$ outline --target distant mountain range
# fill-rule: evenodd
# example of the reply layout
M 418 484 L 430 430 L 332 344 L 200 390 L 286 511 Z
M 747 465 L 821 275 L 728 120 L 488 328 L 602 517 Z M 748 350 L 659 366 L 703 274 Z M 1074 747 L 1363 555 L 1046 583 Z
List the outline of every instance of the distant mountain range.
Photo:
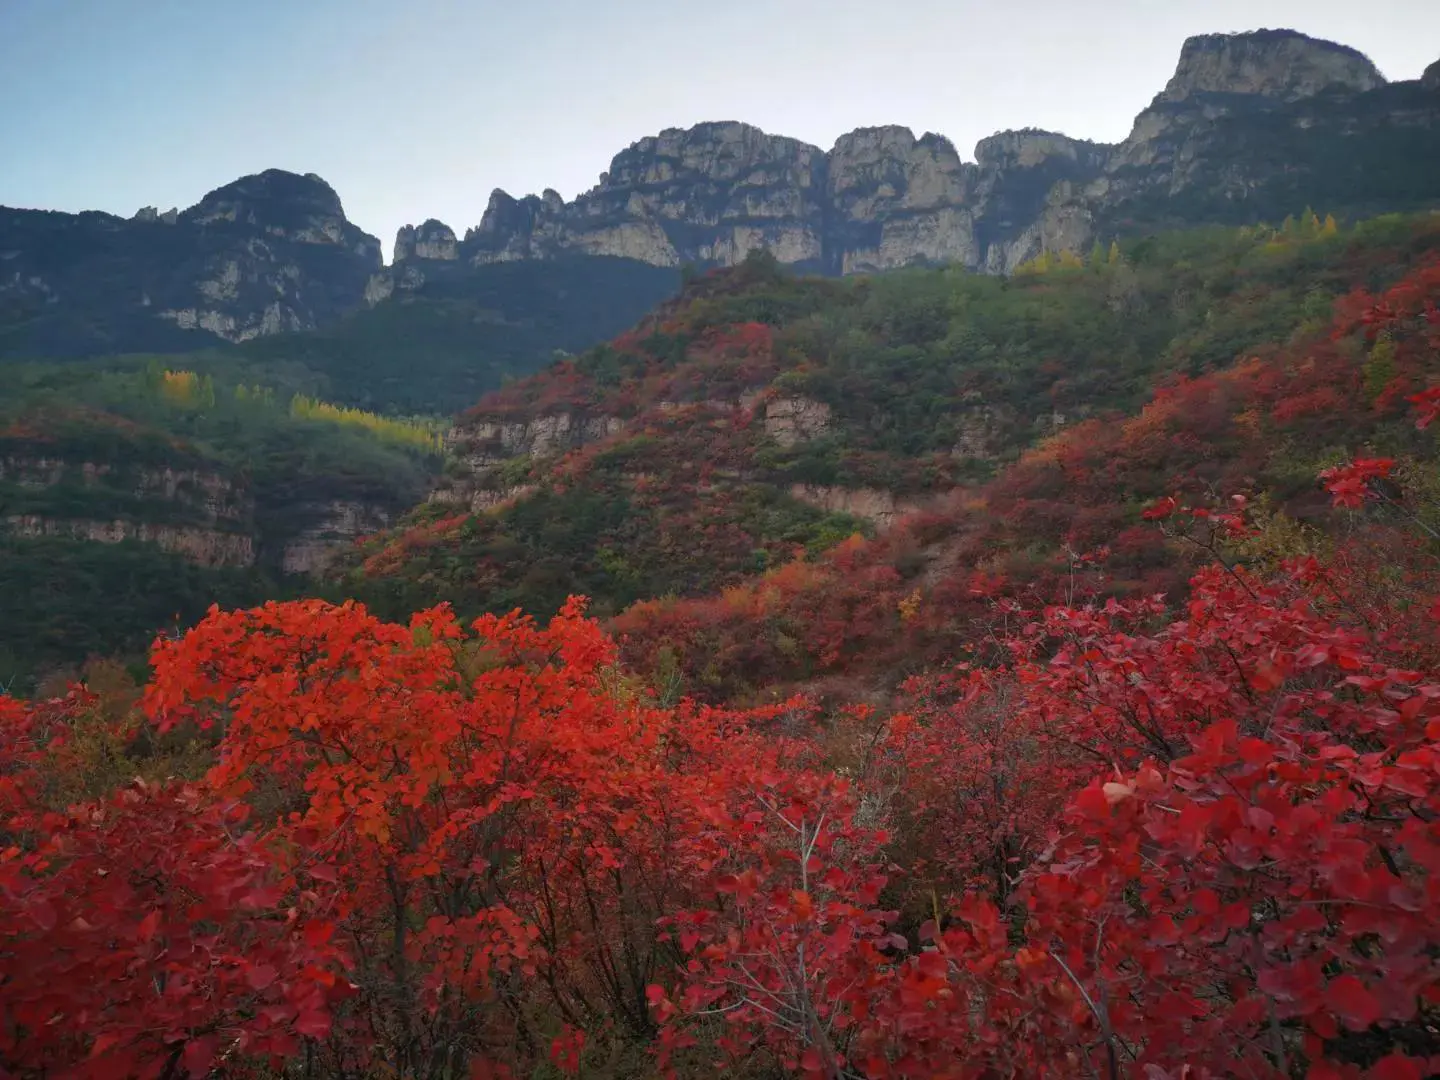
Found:
M 967 163 L 945 137 L 894 127 L 860 129 L 840 138 L 829 152 L 737 122 L 709 123 L 648 137 L 617 154 L 595 188 L 568 203 L 553 191 L 517 199 L 497 189 L 480 224 L 462 236 L 434 219 L 398 232 L 392 266 L 382 266 L 381 243 L 347 220 L 337 193 L 320 177 L 269 170 L 218 188 L 186 211 L 142 210 L 132 218 L 0 208 L 0 354 L 33 356 L 181 349 L 327 327 L 347 314 L 440 285 L 450 295 L 485 285 L 494 263 L 602 256 L 658 267 L 738 263 L 750 249 L 768 248 L 781 262 L 836 275 L 942 262 L 1000 274 L 1043 252 L 1080 251 L 1113 236 L 1161 227 L 1280 219 L 1306 207 L 1347 217 L 1440 206 L 1440 61 L 1414 81 L 1387 82 L 1370 61 L 1352 49 L 1284 29 L 1190 38 L 1173 76 L 1118 146 L 1034 130 L 1003 132 L 981 141 Z

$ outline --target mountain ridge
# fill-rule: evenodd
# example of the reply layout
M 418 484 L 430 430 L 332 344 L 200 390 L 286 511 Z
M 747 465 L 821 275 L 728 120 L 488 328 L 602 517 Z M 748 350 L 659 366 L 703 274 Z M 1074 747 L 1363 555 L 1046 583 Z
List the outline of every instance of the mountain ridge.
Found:
M 999 132 L 978 141 L 971 162 L 945 136 L 894 125 L 856 129 L 839 137 L 829 151 L 737 121 L 708 122 L 643 137 L 616 154 L 596 185 L 568 202 L 552 189 L 518 198 L 496 188 L 479 223 L 462 234 L 434 218 L 398 230 L 392 264 L 384 265 L 379 241 L 348 221 L 336 191 L 316 175 L 267 170 L 217 188 L 184 212 L 144 208 L 134 217 L 0 209 L 0 354 L 96 353 L 192 347 L 206 338 L 236 342 L 329 325 L 350 313 L 417 292 L 436 279 L 457 289 L 475 268 L 500 263 L 605 256 L 671 269 L 687 265 L 733 265 L 760 247 L 801 270 L 839 275 L 890 270 L 914 264 L 955 264 L 984 273 L 1008 273 L 1042 253 L 1081 252 L 1118 235 L 1197 224 L 1274 222 L 1307 206 L 1349 217 L 1440 207 L 1440 79 L 1433 64 L 1420 79 L 1389 82 L 1362 53 L 1291 29 L 1187 38 L 1173 74 L 1120 143 L 1104 144 L 1032 128 Z
M 1227 117 L 1243 119 L 1318 98 L 1342 113 L 1358 97 L 1393 85 L 1428 90 L 1424 79 L 1392 84 L 1357 50 L 1286 29 L 1187 38 L 1173 76 L 1136 120 L 1127 139 L 1110 145 L 1033 128 L 1001 131 L 978 141 L 973 160 L 964 160 L 946 136 L 895 125 L 858 128 L 839 137 L 829 150 L 737 121 L 713 121 L 641 138 L 617 154 L 596 185 L 567 202 L 551 189 L 519 199 L 495 189 L 480 225 L 466 232 L 464 256 L 478 262 L 554 257 L 564 250 L 612 254 L 673 267 L 687 262 L 733 264 L 754 246 L 766 246 L 784 262 L 829 273 L 871 272 L 922 262 L 958 262 L 973 270 L 1004 273 L 1043 252 L 1080 249 L 1116 229 L 1121 204 L 1165 183 L 1173 195 L 1211 180 L 1193 161 L 1177 176 L 1173 162 L 1198 156 Z M 1398 121 L 1410 129 L 1434 129 L 1439 100 Z M 1273 178 L 1242 175 L 1246 198 Z M 1301 128 L 1315 127 L 1313 119 L 1297 111 L 1293 119 Z M 1132 176 L 1136 168 L 1152 169 L 1154 176 Z

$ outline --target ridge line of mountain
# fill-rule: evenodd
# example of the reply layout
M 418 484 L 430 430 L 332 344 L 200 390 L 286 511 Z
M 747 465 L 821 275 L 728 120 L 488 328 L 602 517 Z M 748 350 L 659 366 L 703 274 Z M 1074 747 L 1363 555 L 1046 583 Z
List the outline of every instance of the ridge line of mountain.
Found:
M 1390 82 L 1356 50 L 1286 29 L 1196 36 L 1185 41 L 1174 74 L 1119 144 L 1103 144 L 1036 129 L 999 132 L 978 142 L 975 162 L 962 161 L 950 139 L 897 126 L 861 128 L 840 137 L 830 151 L 738 122 L 710 122 L 644 137 L 616 155 L 596 186 L 567 203 L 554 189 L 517 199 L 496 188 L 479 224 L 460 236 L 435 218 L 398 230 L 392 264 L 384 266 L 379 241 L 348 221 L 336 191 L 318 176 L 271 169 L 217 188 L 186 211 L 143 209 L 132 218 L 0 208 L 0 355 L 192 348 L 200 335 L 232 341 L 321 327 L 355 310 L 499 263 L 607 256 L 663 267 L 735 264 L 758 247 L 801 269 L 836 274 L 882 271 L 913 264 L 953 264 L 981 272 L 1006 273 L 1042 254 L 1081 250 L 1125 232 L 1198 224 L 1243 224 L 1315 208 L 1350 216 L 1440 207 L 1440 61 L 1417 80 Z

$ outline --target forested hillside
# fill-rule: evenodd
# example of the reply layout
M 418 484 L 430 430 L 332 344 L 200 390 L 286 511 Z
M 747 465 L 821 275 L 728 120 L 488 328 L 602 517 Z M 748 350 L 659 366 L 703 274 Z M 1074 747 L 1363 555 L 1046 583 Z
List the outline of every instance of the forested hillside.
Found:
M 49 667 L 97 656 L 140 655 L 158 630 L 188 627 L 212 604 L 247 604 L 302 589 L 298 576 L 317 569 L 333 546 L 383 526 L 422 498 L 439 466 L 443 436 L 438 421 L 387 418 L 330 405 L 285 386 L 244 381 L 267 373 L 214 362 L 202 370 L 172 369 L 170 357 L 6 368 L 8 391 L 0 409 L 0 579 L 6 599 L 6 617 L 0 625 L 0 684 L 24 687 Z
M 1335 299 L 1355 287 L 1382 288 L 1440 250 L 1440 224 L 1431 216 L 1385 218 L 1347 228 L 1307 212 L 1273 229 L 1212 229 L 1161 235 L 1028 265 L 1010 279 L 928 268 L 845 281 L 795 277 L 763 258 L 698 280 L 632 332 L 484 399 L 455 425 L 446 482 L 413 522 L 356 552 L 346 586 L 394 616 L 444 598 L 462 611 L 555 611 L 571 592 L 589 596 L 597 613 L 612 614 L 641 598 L 702 595 L 819 552 L 855 532 L 872 535 L 944 495 L 1006 483 L 1007 467 L 1027 449 L 1066 429 L 1113 431 L 1115 421 L 1140 409 L 1161 382 L 1225 369 L 1248 353 L 1324 333 Z M 1042 562 L 1062 537 L 1051 529 L 1024 533 L 1023 544 Z M 1150 492 L 1120 489 L 1107 496 L 1124 514 Z
M 558 352 L 579 352 L 622 331 L 675 291 L 679 281 L 678 271 L 618 258 L 592 257 L 561 260 L 542 266 L 530 263 L 477 266 L 446 264 L 412 284 L 400 274 L 401 287 L 392 296 L 328 326 L 306 333 L 257 338 L 238 349 L 240 357 L 251 363 L 298 365 L 317 376 L 324 397 L 380 412 L 421 413 L 444 416 L 458 412 L 508 380 L 542 370 Z
M 326 587 L 304 579 L 343 545 L 385 526 L 424 499 L 441 467 L 441 433 L 450 415 L 511 378 L 543 368 L 560 351 L 581 349 L 626 327 L 674 289 L 677 273 L 624 260 L 600 258 L 548 266 L 453 267 L 320 330 L 264 337 L 236 346 L 152 355 L 26 360 L 23 355 L 0 357 L 0 375 L 8 385 L 0 404 L 0 573 L 9 615 L 0 628 L 0 686 L 29 686 L 43 672 L 97 655 L 140 654 L 158 629 L 190 626 L 212 602 L 232 606 Z

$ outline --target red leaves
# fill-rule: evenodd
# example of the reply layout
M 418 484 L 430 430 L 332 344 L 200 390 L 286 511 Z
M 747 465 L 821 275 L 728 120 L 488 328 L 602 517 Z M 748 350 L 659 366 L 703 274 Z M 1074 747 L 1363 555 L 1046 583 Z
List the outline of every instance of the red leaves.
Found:
M 235 898 L 256 892 L 273 871 L 256 845 L 228 834 L 229 808 L 189 788 L 156 789 L 137 784 L 105 803 L 78 808 L 69 815 L 30 815 L 30 825 L 40 831 L 39 860 L 0 866 L 0 889 L 20 910 L 44 914 L 29 925 L 15 921 L 0 931 L 0 981 L 5 987 L 7 1023 L 0 1031 L 0 1060 L 23 1071 L 56 1068 L 88 1057 L 105 1076 L 157 1072 L 178 1042 L 187 1068 L 203 1075 L 222 1046 L 239 1038 L 260 1057 L 293 1048 L 293 1034 L 265 1019 L 266 1010 L 307 996 L 325 1022 L 338 990 L 330 970 L 341 960 L 337 951 L 305 939 L 302 912 L 246 909 Z M 54 1025 L 54 1016 L 94 1018 L 87 1023 Z
M 753 730 L 796 704 L 746 714 L 650 708 L 643 698 L 615 694 L 614 647 L 575 599 L 546 627 L 517 614 L 479 618 L 468 635 L 445 608 L 419 614 L 407 628 L 383 623 L 353 605 L 275 604 L 251 612 L 216 613 L 186 638 L 160 646 L 148 705 L 159 721 L 223 711 L 228 732 L 209 782 L 221 791 L 278 790 L 293 811 L 257 824 L 283 862 L 291 897 L 313 898 L 328 914 L 297 931 L 310 948 L 355 939 L 368 959 L 348 973 L 362 989 L 350 1015 L 367 1030 L 408 1030 L 419 1021 L 396 1011 L 408 996 L 423 1011 L 426 1040 L 470 1042 L 474 1029 L 514 1024 L 512 1014 L 489 1007 L 500 984 L 559 1014 L 600 1004 L 641 1028 L 652 1021 L 633 1012 L 643 999 L 662 1021 L 674 1014 L 663 984 L 689 982 L 682 999 L 702 1008 L 716 1001 L 716 987 L 643 962 L 616 965 L 617 949 L 637 957 L 670 955 L 660 942 L 675 940 L 694 972 L 726 962 L 734 935 L 806 941 L 817 1001 L 832 989 L 826 979 L 860 947 L 877 951 L 882 921 L 870 911 L 884 881 L 875 871 L 829 862 L 837 842 L 852 852 L 873 849 L 881 838 L 850 827 L 845 783 L 802 765 L 788 740 Z M 301 995 L 284 1023 L 296 1036 L 323 1037 L 331 1021 L 323 1003 Z M 242 976 L 253 992 L 273 993 L 290 979 L 282 966 L 256 958 Z M 552 1064 L 576 1072 L 586 1034 L 576 1027 L 551 1044 Z M 392 928 L 397 920 L 413 925 L 403 965 L 393 961 Z M 515 1037 L 515 1056 L 493 1062 L 526 1074 L 538 1065 Z M 236 905 L 272 903 L 279 897 L 254 886 L 233 892 Z M 741 927 L 719 916 L 748 912 Z
M 564 1031 L 552 1040 L 550 1050 L 550 1060 L 560 1072 L 566 1075 L 578 1075 L 580 1071 L 581 1057 L 585 1043 L 585 1032 L 581 1029 L 566 1025 Z
M 293 1028 L 297 1034 L 310 1038 L 323 1039 L 330 1034 L 332 1023 L 330 1015 L 326 1012 L 319 1010 L 300 1011 L 293 1024 Z
M 1433 1074 L 1430 1068 L 1426 1068 L 1421 1061 L 1393 1052 L 1381 1059 L 1365 1073 L 1366 1080 L 1423 1080 Z
M 1393 459 L 1357 459 L 1347 464 L 1324 470 L 1318 476 L 1332 496 L 1334 506 L 1358 509 L 1372 493 L 1371 482 L 1390 475 L 1394 465 Z
M 137 929 L 137 939 L 142 942 L 148 942 L 153 939 L 160 924 L 161 912 L 157 909 L 149 913 L 140 923 Z
M 278 972 L 273 966 L 266 964 L 255 964 L 247 967 L 245 971 L 245 980 L 252 989 L 259 991 L 264 990 L 273 984 L 278 977 Z
M 1324 994 L 1324 1002 L 1346 1026 L 1355 1031 L 1364 1031 L 1384 1015 L 1380 1004 L 1361 981 L 1354 975 L 1346 974 L 1333 979 L 1327 984 Z
M 653 708 L 616 663 L 615 645 L 572 603 L 548 626 L 508 614 L 463 627 L 443 608 L 395 626 L 352 606 L 304 602 L 211 616 L 192 636 L 160 646 L 148 705 L 157 722 L 224 720 L 218 763 L 203 787 L 139 792 L 53 820 L 40 813 L 27 763 L 39 741 L 64 738 L 64 724 L 0 700 L 0 804 L 21 823 L 0 854 L 0 888 L 14 917 L 0 933 L 0 972 L 16 1022 L 0 1046 L 27 1070 L 59 1073 L 93 1056 L 96 1075 L 140 1072 L 177 1054 L 186 1069 L 344 1047 L 358 1073 L 374 1040 L 399 1031 L 433 1060 L 488 1055 L 486 1074 L 577 1071 L 595 1039 L 659 1029 L 664 1054 L 777 1062 L 820 1076 L 1082 1075 L 1114 1041 L 1135 1076 L 1277 1075 L 1276 1029 L 1291 1073 L 1325 1075 L 1333 1044 L 1363 1031 L 1370 1076 L 1399 1080 L 1430 1068 L 1398 1055 L 1417 1016 L 1440 996 L 1435 959 L 1440 912 L 1440 695 L 1433 628 L 1414 618 L 1437 594 L 1431 580 L 1413 607 L 1350 604 L 1345 571 L 1311 557 L 1269 576 L 1229 563 L 1196 574 L 1180 612 L 1148 594 L 1042 608 L 976 576 L 963 579 L 965 603 L 984 604 L 996 647 L 960 671 L 912 680 L 899 717 L 876 708 L 828 712 L 822 725 L 794 703 L 746 713 Z M 801 561 L 723 599 L 737 628 L 782 625 L 834 657 L 901 624 L 876 545 L 850 543 L 818 567 Z M 1188 510 L 1172 495 L 1144 512 L 1214 546 L 1246 530 L 1242 504 Z M 1342 505 L 1387 490 L 1388 459 L 1359 459 L 1325 477 Z M 575 1018 L 573 1026 L 527 1028 L 535 1016 Z M 758 354 L 763 342 L 710 343 Z M 927 594 L 911 619 L 942 605 Z M 1361 1076 L 1349 1059 L 1329 1074 Z M 55 1014 L 94 1019 L 50 1026 Z
M 1419 414 L 1416 420 L 1416 427 L 1422 430 L 1428 427 L 1440 414 L 1440 385 L 1408 397 L 1407 401 L 1415 406 Z
M 1142 518 L 1146 520 L 1166 520 L 1175 513 L 1179 506 L 1178 500 L 1173 496 L 1167 496 L 1158 500 L 1142 512 Z

